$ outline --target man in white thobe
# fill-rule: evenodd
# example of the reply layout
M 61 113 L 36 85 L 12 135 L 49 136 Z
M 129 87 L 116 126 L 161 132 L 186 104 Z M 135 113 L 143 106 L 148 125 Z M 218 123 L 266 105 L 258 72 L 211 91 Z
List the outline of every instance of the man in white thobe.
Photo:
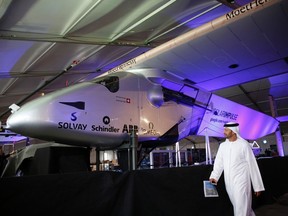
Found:
M 220 144 L 214 163 L 213 170 L 209 178 L 210 182 L 217 184 L 217 180 L 218 181 L 223 171 L 224 171 L 224 179 L 227 193 L 233 206 L 234 214 L 236 216 L 251 216 L 255 215 L 252 209 L 252 200 L 251 181 L 256 196 L 258 197 L 261 192 L 265 190 L 262 179 L 256 159 L 251 148 L 250 144 L 239 135 L 239 124 L 237 123 L 231 122 L 224 125 L 224 135 L 226 136 L 226 140 Z

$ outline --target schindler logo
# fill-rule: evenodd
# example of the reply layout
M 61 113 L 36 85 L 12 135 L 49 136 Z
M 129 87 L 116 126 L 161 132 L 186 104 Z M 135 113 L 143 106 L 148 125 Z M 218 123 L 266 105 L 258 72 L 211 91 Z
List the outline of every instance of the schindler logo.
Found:
M 110 117 L 108 116 L 104 116 L 102 120 L 105 125 L 109 125 L 109 126 L 109 127 L 98 125 L 99 126 L 93 125 L 92 124 L 91 131 L 109 132 L 112 133 L 118 133 L 120 129 L 118 128 L 113 127 L 115 126 L 111 126 L 109 124 L 110 122 Z
M 108 116 L 104 116 L 103 118 L 103 122 L 106 126 L 107 125 L 110 123 L 110 118 Z
M 96 131 L 107 132 L 118 133 L 120 129 L 118 128 L 114 128 L 114 126 L 107 127 L 98 125 L 99 126 L 93 125 L 92 126 L 91 131 Z

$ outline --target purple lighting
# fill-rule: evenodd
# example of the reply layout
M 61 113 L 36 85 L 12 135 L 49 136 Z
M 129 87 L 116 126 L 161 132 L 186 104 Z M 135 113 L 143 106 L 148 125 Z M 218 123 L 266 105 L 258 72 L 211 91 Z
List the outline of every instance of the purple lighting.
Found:
M 12 41 L 14 42 L 4 40 L 0 42 L 1 50 L 6 55 L 1 55 L 1 58 L 4 63 L 5 61 L 5 64 L 0 65 L 0 69 L 1 73 L 9 73 L 13 71 L 13 69 L 21 59 L 22 58 L 24 53 L 32 47 L 33 43 L 34 42 L 28 42 Z

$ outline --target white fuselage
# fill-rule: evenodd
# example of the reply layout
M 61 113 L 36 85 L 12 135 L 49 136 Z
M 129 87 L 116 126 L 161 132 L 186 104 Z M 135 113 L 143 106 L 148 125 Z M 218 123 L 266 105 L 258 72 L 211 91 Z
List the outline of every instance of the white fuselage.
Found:
M 133 129 L 137 131 L 139 142 L 149 140 L 156 140 L 181 120 L 186 119 L 179 124 L 178 133 L 178 139 L 182 138 L 188 135 L 190 131 L 190 121 L 192 113 L 192 108 L 172 101 L 163 102 L 162 85 L 153 83 L 141 75 L 125 72 L 119 72 L 119 73 L 99 78 L 89 82 L 85 82 L 54 92 L 25 104 L 16 112 L 9 117 L 7 124 L 9 129 L 26 136 L 33 137 L 45 140 L 71 144 L 76 145 L 84 145 L 106 147 L 115 147 L 129 140 L 129 134 Z

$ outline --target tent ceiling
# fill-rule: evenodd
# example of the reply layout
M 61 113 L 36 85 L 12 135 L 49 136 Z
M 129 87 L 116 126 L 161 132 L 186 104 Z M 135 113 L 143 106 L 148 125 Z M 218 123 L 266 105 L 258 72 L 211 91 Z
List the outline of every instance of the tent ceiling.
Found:
M 4 124 L 10 112 L 8 107 L 13 103 L 20 105 L 39 96 L 82 81 L 89 80 L 126 61 L 152 49 L 164 43 L 250 2 L 252 0 L 236 0 L 234 4 L 224 0 L 203 0 L 199 1 L 181 0 L 149 0 L 145 1 L 125 0 L 112 1 L 108 0 L 51 0 L 47 1 L 39 0 L 0 0 L 0 121 Z M 269 13 L 261 14 L 232 24 L 228 27 L 214 31 L 190 42 L 188 51 L 176 56 L 173 52 L 168 56 L 164 56 L 167 63 L 167 69 L 176 70 L 179 76 L 190 80 L 196 84 L 223 97 L 265 113 L 272 116 L 271 101 L 275 104 L 276 115 L 283 116 L 288 116 L 288 29 L 285 23 L 279 22 L 288 19 L 288 12 L 287 3 L 283 3 L 280 14 L 278 5 L 271 9 Z M 279 125 L 284 134 L 288 133 L 288 124 L 284 122 Z M 160 55 L 150 66 L 157 67 L 158 62 L 163 60 Z M 182 62 L 189 62 L 189 69 L 183 66 Z M 70 69 L 69 65 L 76 65 Z M 235 69 L 232 65 L 239 65 Z M 192 70 L 197 72 L 191 74 Z

